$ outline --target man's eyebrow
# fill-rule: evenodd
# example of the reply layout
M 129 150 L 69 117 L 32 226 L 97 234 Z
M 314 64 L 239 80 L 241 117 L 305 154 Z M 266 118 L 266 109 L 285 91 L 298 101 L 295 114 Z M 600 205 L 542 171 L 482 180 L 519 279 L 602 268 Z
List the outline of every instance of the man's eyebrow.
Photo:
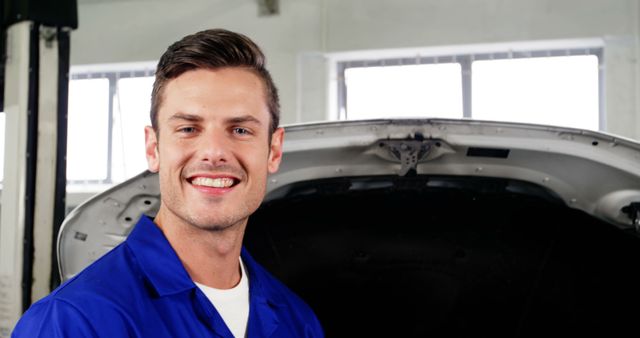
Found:
M 249 115 L 242 115 L 244 116 L 240 116 L 227 119 L 227 123 L 234 124 L 249 122 L 250 123 L 254 123 L 258 125 L 262 125 L 262 122 L 253 116 Z
M 204 119 L 200 116 L 192 114 L 180 113 L 176 113 L 169 118 L 169 120 L 184 120 L 192 122 L 199 122 L 203 120 Z

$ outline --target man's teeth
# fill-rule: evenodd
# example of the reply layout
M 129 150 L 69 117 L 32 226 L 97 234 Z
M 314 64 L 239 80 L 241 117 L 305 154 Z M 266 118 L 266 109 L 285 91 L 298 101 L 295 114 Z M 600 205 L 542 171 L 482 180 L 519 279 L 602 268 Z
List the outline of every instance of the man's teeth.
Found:
M 205 186 L 209 187 L 220 188 L 225 188 L 229 187 L 233 185 L 234 181 L 232 178 L 214 178 L 202 177 L 198 177 L 192 180 L 193 185 Z

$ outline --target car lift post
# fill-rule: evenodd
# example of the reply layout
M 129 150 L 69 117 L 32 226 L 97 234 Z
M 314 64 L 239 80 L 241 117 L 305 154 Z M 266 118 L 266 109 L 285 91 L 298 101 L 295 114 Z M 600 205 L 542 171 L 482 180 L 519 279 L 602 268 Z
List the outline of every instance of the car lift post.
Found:
M 6 115 L 4 176 L 2 188 L 0 220 L 0 338 L 9 337 L 14 326 L 20 316 L 33 302 L 46 295 L 57 282 L 57 274 L 54 243 L 57 231 L 64 218 L 66 181 L 66 144 L 69 60 L 69 39 L 71 30 L 77 28 L 77 5 L 75 0 L 50 1 L 44 0 L 4 0 L 2 8 L 7 11 L 0 16 L 2 20 L 2 33 L 6 38 L 5 50 L 1 51 L 4 58 L 4 106 L 0 108 Z

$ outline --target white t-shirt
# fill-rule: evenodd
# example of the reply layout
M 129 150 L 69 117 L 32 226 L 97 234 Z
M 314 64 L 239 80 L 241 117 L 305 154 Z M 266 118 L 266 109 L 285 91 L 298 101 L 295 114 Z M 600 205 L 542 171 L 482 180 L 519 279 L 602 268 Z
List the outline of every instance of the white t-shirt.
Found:
M 211 302 L 222 318 L 229 329 L 236 338 L 245 338 L 249 312 L 249 283 L 242 260 L 240 260 L 241 272 L 241 278 L 239 284 L 230 289 L 216 289 L 199 283 L 195 283 Z

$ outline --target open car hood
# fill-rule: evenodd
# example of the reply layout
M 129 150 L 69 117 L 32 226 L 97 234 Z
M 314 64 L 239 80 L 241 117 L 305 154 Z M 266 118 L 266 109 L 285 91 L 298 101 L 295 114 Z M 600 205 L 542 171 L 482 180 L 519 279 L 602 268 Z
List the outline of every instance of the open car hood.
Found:
M 590 232 L 588 224 L 604 224 L 634 238 L 640 201 L 640 143 L 604 133 L 548 126 L 464 120 L 425 119 L 348 121 L 286 126 L 284 156 L 279 172 L 269 177 L 267 196 L 256 216 L 251 218 L 245 243 L 256 258 L 311 303 L 332 336 L 341 331 L 358 334 L 344 329 L 346 324 L 327 317 L 336 310 L 321 302 L 335 292 L 335 285 L 370 285 L 372 289 L 390 287 L 380 279 L 389 268 L 392 276 L 410 275 L 426 287 L 446 291 L 447 297 L 411 291 L 416 296 L 423 296 L 423 303 L 437 304 L 425 314 L 437 317 L 431 325 L 411 328 L 417 336 L 427 332 L 453 332 L 450 327 L 462 327 L 458 334 L 472 333 L 473 325 L 461 325 L 443 314 L 452 313 L 457 318 L 481 318 L 486 322 L 492 318 L 468 314 L 476 303 L 491 307 L 501 297 L 477 298 L 488 290 L 508 289 L 528 302 L 526 313 L 536 313 L 537 305 L 530 299 L 545 278 L 540 267 L 549 265 L 549 252 L 569 238 L 554 229 L 570 223 L 578 228 L 566 233 Z M 68 279 L 124 240 L 141 214 L 156 215 L 160 200 L 157 175 L 145 172 L 87 201 L 69 214 L 60 231 L 58 241 L 59 264 L 62 278 Z M 505 333 L 505 337 L 540 318 L 519 317 Z M 538 282 L 533 286 L 493 288 L 506 279 Z M 479 290 L 466 298 L 460 298 L 473 282 L 484 279 L 491 288 Z M 434 257 L 450 256 L 452 260 L 434 265 Z M 532 269 L 513 270 L 523 262 L 531 262 Z M 434 232 L 425 232 L 431 222 L 440 224 Z M 585 243 L 607 237 L 595 233 Z M 360 319 L 375 318 L 375 314 L 349 308 L 366 314 Z M 511 244 L 489 255 L 486 250 L 496 250 L 509 240 Z M 329 216 L 324 225 L 311 223 Z M 497 317 L 509 315 L 513 310 L 503 310 Z M 365 304 L 369 298 L 363 296 L 356 302 Z M 612 257 L 629 256 L 608 251 Z M 456 227 L 456 235 L 444 235 Z M 331 280 L 323 279 L 330 274 L 338 276 Z M 389 299 L 387 306 L 397 306 Z M 548 213 L 550 218 L 538 218 Z

